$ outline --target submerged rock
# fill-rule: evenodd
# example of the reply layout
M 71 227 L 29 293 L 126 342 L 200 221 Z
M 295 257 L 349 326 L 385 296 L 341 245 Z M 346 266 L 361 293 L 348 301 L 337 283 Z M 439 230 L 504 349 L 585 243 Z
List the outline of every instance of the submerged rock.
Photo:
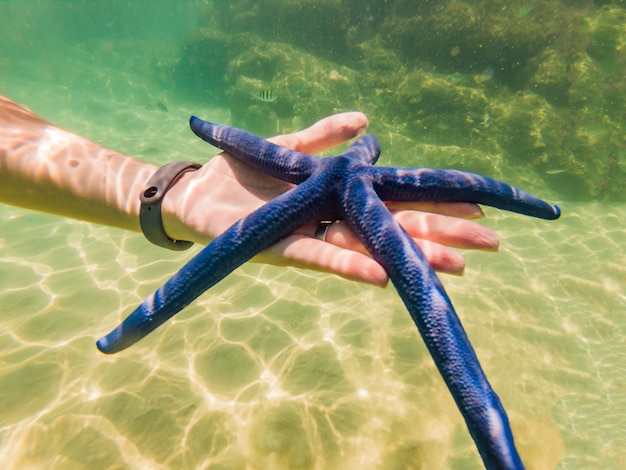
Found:
M 539 191 L 551 189 L 567 197 L 625 200 L 626 140 L 622 129 L 626 123 L 626 83 L 622 78 L 626 72 L 626 11 L 613 4 L 597 8 L 577 2 L 533 2 L 512 8 L 508 0 L 421 2 L 402 0 L 391 2 L 277 0 L 210 2 L 200 20 L 199 30 L 182 45 L 179 58 L 169 68 L 180 87 L 196 100 L 200 99 L 212 106 L 229 106 L 232 124 L 266 136 L 298 129 L 334 112 L 358 109 L 368 113 L 372 131 L 378 135 L 384 145 L 383 163 L 451 167 L 481 172 Z M 269 90 L 271 99 L 259 99 L 259 93 Z

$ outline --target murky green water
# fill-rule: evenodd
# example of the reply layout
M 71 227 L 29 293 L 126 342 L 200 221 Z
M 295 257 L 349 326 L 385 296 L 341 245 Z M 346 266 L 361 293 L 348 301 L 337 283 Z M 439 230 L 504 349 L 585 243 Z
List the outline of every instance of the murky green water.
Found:
M 144 341 L 114 358 L 99 354 L 93 343 L 192 256 L 153 248 L 139 235 L 0 205 L 0 460 L 2 468 L 216 468 L 305 469 L 480 468 L 481 464 L 461 418 L 393 287 L 378 289 L 303 270 L 245 265 Z M 561 167 L 544 167 L 536 174 L 509 171 L 498 165 L 501 176 L 561 205 L 564 216 L 552 223 L 487 209 L 484 223 L 497 229 L 503 242 L 500 253 L 467 253 L 468 267 L 465 277 L 443 279 L 489 378 L 508 411 L 521 455 L 529 468 L 617 469 L 626 466 L 626 206 L 606 197 L 571 198 L 548 178 L 562 177 Z M 271 103 L 255 103 L 242 111 L 236 84 L 231 103 L 191 85 L 186 89 L 171 68 L 183 68 L 184 47 L 204 17 L 204 2 L 145 2 L 0 2 L 0 92 L 59 125 L 116 150 L 159 164 L 172 160 L 208 158 L 214 153 L 186 128 L 190 113 L 218 122 L 246 121 L 265 112 L 278 131 L 309 123 L 305 110 L 293 117 Z M 444 149 L 394 130 L 393 109 L 373 84 L 363 106 L 383 141 L 385 162 L 421 165 L 420 155 L 406 152 L 417 147 L 450 156 L 453 166 L 463 166 L 465 153 L 447 142 Z M 334 109 L 333 97 L 324 95 L 314 82 L 293 80 L 290 99 L 309 100 L 309 92 Z M 475 124 L 482 134 L 499 131 L 496 111 Z M 333 83 L 350 74 L 337 65 L 329 76 Z M 542 11 L 539 5 L 519 16 L 520 21 Z M 445 135 L 454 124 L 442 121 L 438 128 Z M 507 155 L 493 152 L 494 166 Z

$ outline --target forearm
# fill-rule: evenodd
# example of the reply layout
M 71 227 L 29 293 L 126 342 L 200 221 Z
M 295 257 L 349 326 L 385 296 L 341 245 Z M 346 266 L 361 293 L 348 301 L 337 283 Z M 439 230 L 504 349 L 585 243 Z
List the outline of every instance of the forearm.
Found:
M 149 177 L 154 173 L 156 167 L 106 149 L 75 135 L 56 127 L 0 95 L 0 202 L 92 222 L 138 231 L 139 195 Z

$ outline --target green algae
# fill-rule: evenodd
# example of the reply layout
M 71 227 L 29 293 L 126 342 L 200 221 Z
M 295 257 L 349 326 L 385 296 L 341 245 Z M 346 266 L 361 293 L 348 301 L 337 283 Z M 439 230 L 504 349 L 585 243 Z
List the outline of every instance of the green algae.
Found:
M 201 28 L 185 42 L 173 74 L 206 98 L 229 105 L 233 124 L 266 135 L 293 130 L 334 112 L 357 109 L 365 111 L 384 145 L 395 145 L 394 152 L 426 151 L 410 161 L 411 165 L 455 166 L 496 176 L 513 175 L 513 182 L 571 197 L 623 200 L 626 147 L 621 129 L 626 119 L 626 85 L 620 78 L 626 70 L 623 48 L 626 43 L 626 13 L 617 5 L 594 6 L 584 2 L 533 2 L 512 7 L 505 0 L 424 2 L 369 2 L 365 8 L 361 1 L 239 1 L 209 4 L 201 18 Z M 278 97 L 270 103 L 255 99 L 254 92 L 267 87 Z M 556 168 L 565 170 L 555 178 L 546 178 L 546 171 Z M 456 148 L 451 159 L 445 153 L 452 148 Z

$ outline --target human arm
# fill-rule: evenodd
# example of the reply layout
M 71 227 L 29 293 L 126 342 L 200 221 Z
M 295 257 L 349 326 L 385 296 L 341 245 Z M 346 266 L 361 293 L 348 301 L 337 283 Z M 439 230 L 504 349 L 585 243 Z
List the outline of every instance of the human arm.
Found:
M 157 167 L 101 147 L 94 143 L 58 128 L 9 100 L 0 96 L 0 202 L 139 232 L 139 194 Z M 276 180 L 249 167 L 226 154 L 221 154 L 213 158 L 198 171 L 185 173 L 166 195 L 163 201 L 163 226 L 170 238 L 207 244 L 236 221 L 290 188 L 290 184 Z M 496 249 L 499 243 L 494 231 L 464 219 L 481 216 L 480 208 L 471 204 L 452 204 L 395 206 L 390 204 L 398 219 L 423 248 L 435 268 L 443 272 L 462 273 L 464 263 L 462 256 L 449 247 Z M 283 265 L 292 265 L 336 273 L 347 278 L 379 285 L 387 283 L 387 276 L 382 267 L 368 256 L 364 248 L 344 223 L 336 223 L 329 229 L 325 242 L 312 237 L 318 221 L 313 221 L 256 257 L 254 261 Z M 360 113 L 344 113 L 327 118 L 302 131 L 272 139 L 275 143 L 309 153 L 315 153 L 338 145 L 356 136 L 367 127 L 367 119 Z

